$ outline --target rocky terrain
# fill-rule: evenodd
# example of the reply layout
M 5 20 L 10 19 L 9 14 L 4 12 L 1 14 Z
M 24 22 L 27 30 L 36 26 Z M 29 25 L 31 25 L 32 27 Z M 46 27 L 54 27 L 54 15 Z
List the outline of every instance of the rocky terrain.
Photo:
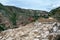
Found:
M 21 26 L 23 27 L 19 26 L 21 27 L 14 29 L 10 29 L 0 32 L 0 40 L 60 40 L 60 23 L 58 22 L 42 22 L 42 23 L 38 21 L 31 23 L 25 26 Z
M 44 11 L 40 10 L 39 10 L 25 9 L 12 6 L 8 6 L 2 5 L 0 2 L 0 40 L 60 40 L 60 7 L 59 7 L 55 9 L 53 9 L 49 12 Z

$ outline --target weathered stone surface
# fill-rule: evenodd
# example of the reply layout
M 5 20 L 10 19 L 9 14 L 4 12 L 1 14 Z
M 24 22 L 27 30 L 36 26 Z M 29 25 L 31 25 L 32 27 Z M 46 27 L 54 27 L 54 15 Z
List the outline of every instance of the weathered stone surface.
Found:
M 3 31 L 0 33 L 0 40 L 55 40 L 55 37 L 57 37 L 57 35 L 60 35 L 60 31 L 59 31 L 60 29 L 58 29 L 60 25 L 60 24 L 57 23 L 56 22 L 53 22 L 53 23 L 41 23 L 37 21 L 33 23 L 29 24 L 25 26 L 23 26 L 15 29 L 9 29 L 9 30 L 5 30 L 5 31 Z M 58 38 L 56 38 L 56 40 L 59 39 L 59 37 Z M 56 26 L 55 24 L 57 24 Z M 55 29 L 54 29 L 55 26 Z M 56 30 L 55 29 L 56 29 Z

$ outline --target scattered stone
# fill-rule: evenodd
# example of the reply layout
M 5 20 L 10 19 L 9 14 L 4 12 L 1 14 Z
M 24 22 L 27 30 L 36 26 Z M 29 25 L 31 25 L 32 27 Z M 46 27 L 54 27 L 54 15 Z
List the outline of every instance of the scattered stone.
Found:
M 37 22 L 38 21 L 35 22 L 27 25 L 28 25 L 14 29 L 10 29 L 3 31 L 0 33 L 0 40 L 60 40 L 60 29 L 58 29 L 58 27 L 59 25 L 56 25 L 56 22 L 53 22 L 53 23 L 46 23 L 44 22 L 45 23 Z M 57 23 L 58 24 L 58 23 Z M 52 30 L 51 30 L 52 29 Z M 51 31 L 51 32 L 50 32 Z

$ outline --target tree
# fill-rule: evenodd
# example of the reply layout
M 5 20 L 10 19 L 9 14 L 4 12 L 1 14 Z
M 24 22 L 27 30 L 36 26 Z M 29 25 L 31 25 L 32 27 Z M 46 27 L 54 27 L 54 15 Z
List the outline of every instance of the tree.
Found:
M 13 13 L 10 18 L 11 21 L 13 25 L 16 25 L 16 19 L 17 21 L 16 14 L 17 13 Z

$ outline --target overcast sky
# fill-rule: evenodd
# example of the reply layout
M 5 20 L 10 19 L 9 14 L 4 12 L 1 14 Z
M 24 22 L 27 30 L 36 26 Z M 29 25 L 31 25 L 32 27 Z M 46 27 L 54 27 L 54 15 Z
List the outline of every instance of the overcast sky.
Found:
M 60 0 L 0 0 L 0 4 L 1 3 L 5 5 L 10 5 L 22 8 L 31 9 L 40 10 L 44 10 L 48 11 L 52 9 L 60 6 Z

